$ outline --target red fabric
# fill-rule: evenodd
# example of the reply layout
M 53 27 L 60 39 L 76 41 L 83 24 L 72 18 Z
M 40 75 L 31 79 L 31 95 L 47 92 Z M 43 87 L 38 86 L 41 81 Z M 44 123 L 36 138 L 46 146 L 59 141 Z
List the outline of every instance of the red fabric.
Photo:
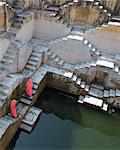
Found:
M 31 97 L 32 95 L 32 91 L 33 83 L 32 79 L 29 79 L 26 84 L 26 93 L 29 94 L 27 95 Z
M 16 109 L 16 101 L 17 100 L 13 99 L 10 104 L 11 114 L 14 118 L 17 118 L 18 116 Z

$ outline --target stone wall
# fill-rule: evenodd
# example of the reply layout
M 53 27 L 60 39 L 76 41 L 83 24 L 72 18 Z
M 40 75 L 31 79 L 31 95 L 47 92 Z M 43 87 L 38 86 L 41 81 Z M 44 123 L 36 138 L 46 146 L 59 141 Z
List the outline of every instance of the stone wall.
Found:
M 12 8 L 7 6 L 10 6 L 8 5 L 4 2 L 0 2 L 0 31 L 4 31 L 9 29 L 10 28 L 14 17 L 14 13 Z
M 5 27 L 6 20 L 5 17 L 5 7 L 3 3 L 1 1 L 0 4 L 0 31 L 4 31 Z
M 0 38 L 0 61 L 1 61 L 3 57 L 6 52 L 6 51 L 9 46 L 9 40 L 4 38 Z
M 49 74 L 49 78 L 48 79 L 47 86 L 48 86 L 61 91 L 64 92 L 71 94 L 80 95 L 80 87 L 79 89 L 76 85 L 75 87 L 75 83 L 70 81 L 71 80 L 67 80 L 69 79 L 62 76 L 56 74 L 50 73 Z
M 69 22 L 74 22 L 74 24 L 83 24 L 92 25 L 96 25 L 98 19 L 101 21 L 99 22 L 103 21 L 104 18 L 101 16 L 100 18 L 100 14 L 99 10 L 96 9 L 96 7 L 92 7 L 91 5 L 82 4 L 80 5 L 74 5 L 70 7 L 64 8 L 63 11 L 63 15 L 65 16 L 66 20 L 71 21 Z
M 58 22 L 54 22 L 47 20 L 49 21 L 42 19 L 38 20 L 36 20 L 35 23 L 34 29 L 35 29 L 34 33 L 34 37 L 36 37 L 42 40 L 48 41 L 53 40 L 57 39 L 55 38 L 60 38 L 65 36 L 70 32 L 70 28 L 67 28 L 64 24 L 56 23 Z
M 21 40 L 27 41 L 31 40 L 34 34 L 34 27 L 35 29 L 34 22 L 34 17 L 33 19 L 29 21 L 29 22 L 22 25 L 22 27 L 18 32 L 17 37 L 16 35 L 16 39 Z
M 48 1 L 51 5 L 58 6 L 65 4 L 67 1 L 71 1 L 69 0 L 48 0 Z
M 24 0 L 25 4 L 25 8 L 31 7 L 32 8 L 40 8 L 42 4 L 42 0 Z
M 114 13 L 116 14 L 119 13 L 120 15 L 120 1 L 118 0 L 99 0 L 100 2 Z
M 10 71 L 10 73 L 14 73 L 21 72 L 25 67 L 31 54 L 33 49 L 31 49 L 33 48 L 29 46 L 28 42 L 22 41 L 17 41 L 15 42 L 19 44 L 18 45 L 15 49 L 17 50 L 16 56 L 14 62 Z

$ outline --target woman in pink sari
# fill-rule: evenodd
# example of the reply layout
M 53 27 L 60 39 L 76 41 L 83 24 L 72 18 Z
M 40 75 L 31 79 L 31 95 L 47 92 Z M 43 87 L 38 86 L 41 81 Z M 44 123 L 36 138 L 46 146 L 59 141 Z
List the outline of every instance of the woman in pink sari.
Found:
M 33 96 L 32 95 L 33 82 L 32 79 L 29 79 L 26 84 L 26 92 L 29 97 Z
M 19 117 L 18 116 L 16 108 L 16 101 L 17 100 L 13 99 L 10 104 L 11 115 L 15 118 Z

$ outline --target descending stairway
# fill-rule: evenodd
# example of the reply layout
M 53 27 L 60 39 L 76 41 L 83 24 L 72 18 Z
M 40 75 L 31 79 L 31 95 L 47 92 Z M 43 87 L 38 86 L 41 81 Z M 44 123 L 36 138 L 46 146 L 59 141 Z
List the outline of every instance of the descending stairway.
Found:
M 33 83 L 33 91 L 31 92 L 33 92 L 31 97 L 28 97 L 24 92 L 23 95 L 20 101 L 26 104 L 30 105 L 35 94 L 36 94 L 36 90 L 37 90 L 40 83 L 46 75 L 47 73 L 47 69 L 45 67 L 41 67 L 32 75 L 31 79 L 32 77 Z
M 6 115 L 5 116 L 0 118 L 0 137 L 1 139 L 4 134 L 5 134 L 7 129 L 16 122 L 16 118 L 15 120 L 12 116 L 11 118 L 11 115 L 8 114 Z
M 10 74 L 6 76 L 3 81 L 0 81 L 0 107 L 3 107 L 4 103 L 3 103 L 5 99 L 8 99 L 11 95 L 14 90 L 19 84 L 19 82 L 21 78 L 21 76 L 12 74 Z
M 47 47 L 43 45 L 39 45 L 38 47 L 34 49 L 27 63 L 26 68 L 26 69 L 34 72 L 35 70 L 39 68 L 42 62 L 43 58 L 44 51 L 45 52 L 49 51 L 48 50 L 48 47 Z
M 31 97 L 26 97 L 25 92 L 23 93 L 22 97 L 19 102 L 18 100 L 16 107 L 17 111 L 17 112 L 19 116 L 16 119 L 12 117 L 10 113 L 9 113 L 4 116 L 0 118 L 0 138 L 2 138 L 2 136 L 9 130 L 9 126 L 10 128 L 12 124 L 13 126 L 19 119 L 23 119 L 20 121 L 22 130 L 24 126 L 24 130 L 25 128 L 25 127 L 22 123 L 27 123 L 31 125 L 33 125 L 37 119 L 39 115 L 42 111 L 43 110 L 39 110 L 39 113 L 37 109 L 38 108 L 31 107 L 33 108 L 30 108 L 32 100 L 40 83 L 43 79 L 47 73 L 47 67 L 46 69 L 43 65 L 43 67 L 39 67 L 41 68 L 34 74 L 33 74 L 32 78 L 34 87 L 33 92 L 33 96 Z M 32 120 L 30 120 L 31 118 L 28 118 L 31 111 L 34 113 Z M 14 79 L 15 81 L 15 79 L 14 75 L 9 75 L 9 77 Z M 6 81 L 4 84 L 5 84 L 8 86 L 10 82 L 10 79 L 8 85 L 7 83 L 7 79 Z M 34 127 L 32 126 L 30 126 L 29 130 L 30 132 L 32 128 Z M 31 117 L 31 115 L 29 116 Z
M 70 80 L 80 87 L 82 89 L 88 93 L 89 95 L 99 98 L 105 98 L 116 97 L 120 97 L 120 89 L 104 89 L 104 87 L 96 85 L 88 85 L 85 81 L 81 81 L 83 80 L 75 74 L 71 72 L 68 73 L 70 74 L 65 74 L 66 77 L 70 78 Z
M 8 71 L 13 63 L 14 63 L 17 51 L 16 49 L 16 51 L 13 49 L 8 49 L 3 58 L 1 61 L 0 68 L 5 70 L 9 72 L 10 71 Z
M 42 110 L 35 107 L 31 107 L 31 109 L 30 107 L 27 113 L 22 121 L 22 125 L 21 123 L 20 128 L 28 132 L 31 132 L 34 127 L 36 122 L 38 118 L 42 113 Z
M 59 66 L 63 66 L 64 64 L 64 60 L 56 54 L 50 50 L 47 52 L 47 56 L 48 54 L 50 61 L 49 59 L 49 63 L 53 65 L 53 64 L 57 65 L 56 64 Z
M 16 14 L 21 13 L 24 9 L 25 2 L 22 0 L 15 0 L 13 4 L 13 7 Z
M 12 26 L 13 28 L 17 30 L 21 29 L 23 24 L 29 22 L 34 15 L 35 14 L 31 11 L 24 11 L 26 12 L 22 12 L 18 14 L 17 14 Z

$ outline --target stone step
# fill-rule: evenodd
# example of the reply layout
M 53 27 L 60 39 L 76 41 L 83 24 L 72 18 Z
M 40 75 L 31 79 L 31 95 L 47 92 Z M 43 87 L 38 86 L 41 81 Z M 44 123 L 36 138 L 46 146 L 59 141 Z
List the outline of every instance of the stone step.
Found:
M 31 65 L 27 64 L 26 67 L 28 70 L 35 71 L 36 70 L 36 66 Z
M 80 68 L 80 64 L 75 64 L 74 68 L 77 70 L 81 69 Z
M 54 60 L 56 63 L 59 62 L 60 58 L 58 55 Z
M 0 69 L 5 71 L 6 69 L 6 71 L 10 69 L 10 64 L 1 63 L 0 65 Z
M 1 62 L 6 63 L 12 64 L 14 61 L 13 59 L 3 58 L 1 61 Z
M 47 51 L 47 55 L 50 56 L 52 55 L 52 51 L 48 50 L 50 51 Z
M 103 97 L 109 97 L 110 93 L 110 91 L 108 90 L 104 90 Z
M 39 85 L 33 82 L 33 89 L 37 90 L 37 89 Z
M 119 97 L 120 97 L 120 90 L 118 89 L 116 89 L 116 96 Z
M 47 10 L 50 11 L 59 12 L 60 11 L 60 7 L 48 7 Z
M 91 85 L 85 85 L 84 91 L 85 90 L 87 92 L 89 92 L 90 86 Z
M 31 56 L 30 59 L 32 61 L 39 61 L 39 58 L 35 57 L 36 56 Z
M 29 106 L 23 103 L 19 102 L 18 102 L 17 106 L 16 106 L 18 114 L 22 116 L 24 116 L 26 113 L 29 107 Z
M 21 123 L 20 126 L 21 129 L 27 131 L 28 132 L 32 132 L 33 127 L 28 125 L 29 124 Z
M 32 95 L 35 95 L 36 91 L 34 88 L 32 91 Z
M 14 49 L 12 49 L 8 48 L 6 53 L 11 55 L 15 55 L 16 54 L 16 50 Z
M 39 84 L 44 78 L 46 74 L 41 74 L 43 73 L 39 74 L 37 75 L 39 76 L 35 75 L 37 76 L 33 76 L 33 78 L 32 78 L 34 83 Z
M 1 67 L 0 70 L 1 74 L 0 75 L 0 81 L 3 81 L 4 79 L 8 74 L 8 69 L 5 69 Z
M 79 97 L 78 103 L 82 103 L 83 104 L 85 96 L 81 95 Z
M 71 79 L 72 81 L 76 82 L 77 78 L 77 75 L 73 75 Z
M 25 116 L 25 117 L 22 121 L 22 125 L 21 123 L 20 128 L 28 132 L 31 132 L 34 127 L 37 120 L 39 116 L 42 112 L 42 110 L 34 107 L 31 107 L 28 111 L 26 115 Z
M 40 57 L 41 56 L 41 52 L 36 51 L 34 52 L 33 52 L 31 56 Z
M 4 58 L 14 59 L 16 55 L 15 54 L 7 53 L 4 55 Z
M 37 108 L 36 110 L 35 107 L 31 107 L 28 111 L 25 117 L 22 121 L 22 122 L 31 126 L 33 126 L 37 120 L 37 119 L 42 112 L 42 110 Z
M 30 97 L 28 96 L 24 93 L 23 92 L 22 98 L 25 98 L 31 101 L 33 97 L 33 96 Z
M 101 5 L 98 7 L 101 9 L 105 8 Z
M 5 126 L 2 124 L 0 124 L 0 138 L 2 138 L 2 137 L 6 131 L 6 130 L 8 127 L 9 126 Z
M 116 93 L 115 95 L 116 91 L 112 89 L 110 89 L 110 93 L 109 96 L 111 97 L 115 97 Z
M 65 71 L 64 76 L 68 78 L 72 78 L 73 74 L 73 72 L 66 72 Z
M 80 85 L 80 86 L 83 90 L 85 87 L 85 82 L 83 80 Z
M 0 87 L 3 88 L 1 87 L 6 88 L 8 88 L 6 89 L 11 88 L 12 84 L 13 83 L 3 80 L 5 81 L 0 82 Z
M 4 122 L 5 120 L 5 123 L 9 125 L 13 123 L 13 121 L 9 119 L 8 120 L 5 116 L 1 118 Z
M 79 85 L 81 84 L 81 78 L 77 78 L 76 84 Z
M 62 19 L 62 16 L 61 15 L 57 15 L 56 18 L 58 20 Z
M 28 104 L 27 106 L 26 104 L 22 109 L 19 114 L 23 117 L 27 112 L 29 108 Z
M 0 124 L 1 122 L 4 126 L 8 126 L 13 123 L 12 121 L 5 118 L 5 117 L 1 117 L 3 118 L 0 118 Z
M 60 59 L 58 63 L 58 65 L 62 65 L 61 66 L 64 64 L 64 60 Z
M 20 101 L 21 102 L 25 104 L 30 105 L 31 103 L 31 101 L 29 99 L 25 98 L 21 98 Z
M 18 22 L 20 23 L 14 22 L 13 25 L 13 27 L 20 29 L 21 29 L 22 23 Z
M 97 1 L 96 1 L 95 0 L 94 5 L 98 5 L 97 6 L 101 3 Z
M 58 55 L 54 53 L 51 55 L 52 60 L 53 59 L 56 59 L 54 58 Z
M 16 122 L 16 119 L 11 116 L 11 114 L 8 114 L 4 116 L 4 117 L 14 123 Z
M 89 94 L 93 96 L 103 98 L 103 92 L 105 92 L 101 89 L 98 89 L 94 87 L 91 86 L 90 89 Z
M 88 40 L 84 40 L 83 44 L 84 43 L 86 45 L 90 42 Z
M 9 32 L 15 34 L 19 31 L 15 28 L 11 27 L 8 31 Z
M 29 60 L 27 64 L 35 66 L 37 66 L 37 62 L 35 61 L 33 61 Z
M 24 23 L 24 19 L 22 18 L 16 18 L 16 20 L 14 21 L 22 23 L 23 24 Z

